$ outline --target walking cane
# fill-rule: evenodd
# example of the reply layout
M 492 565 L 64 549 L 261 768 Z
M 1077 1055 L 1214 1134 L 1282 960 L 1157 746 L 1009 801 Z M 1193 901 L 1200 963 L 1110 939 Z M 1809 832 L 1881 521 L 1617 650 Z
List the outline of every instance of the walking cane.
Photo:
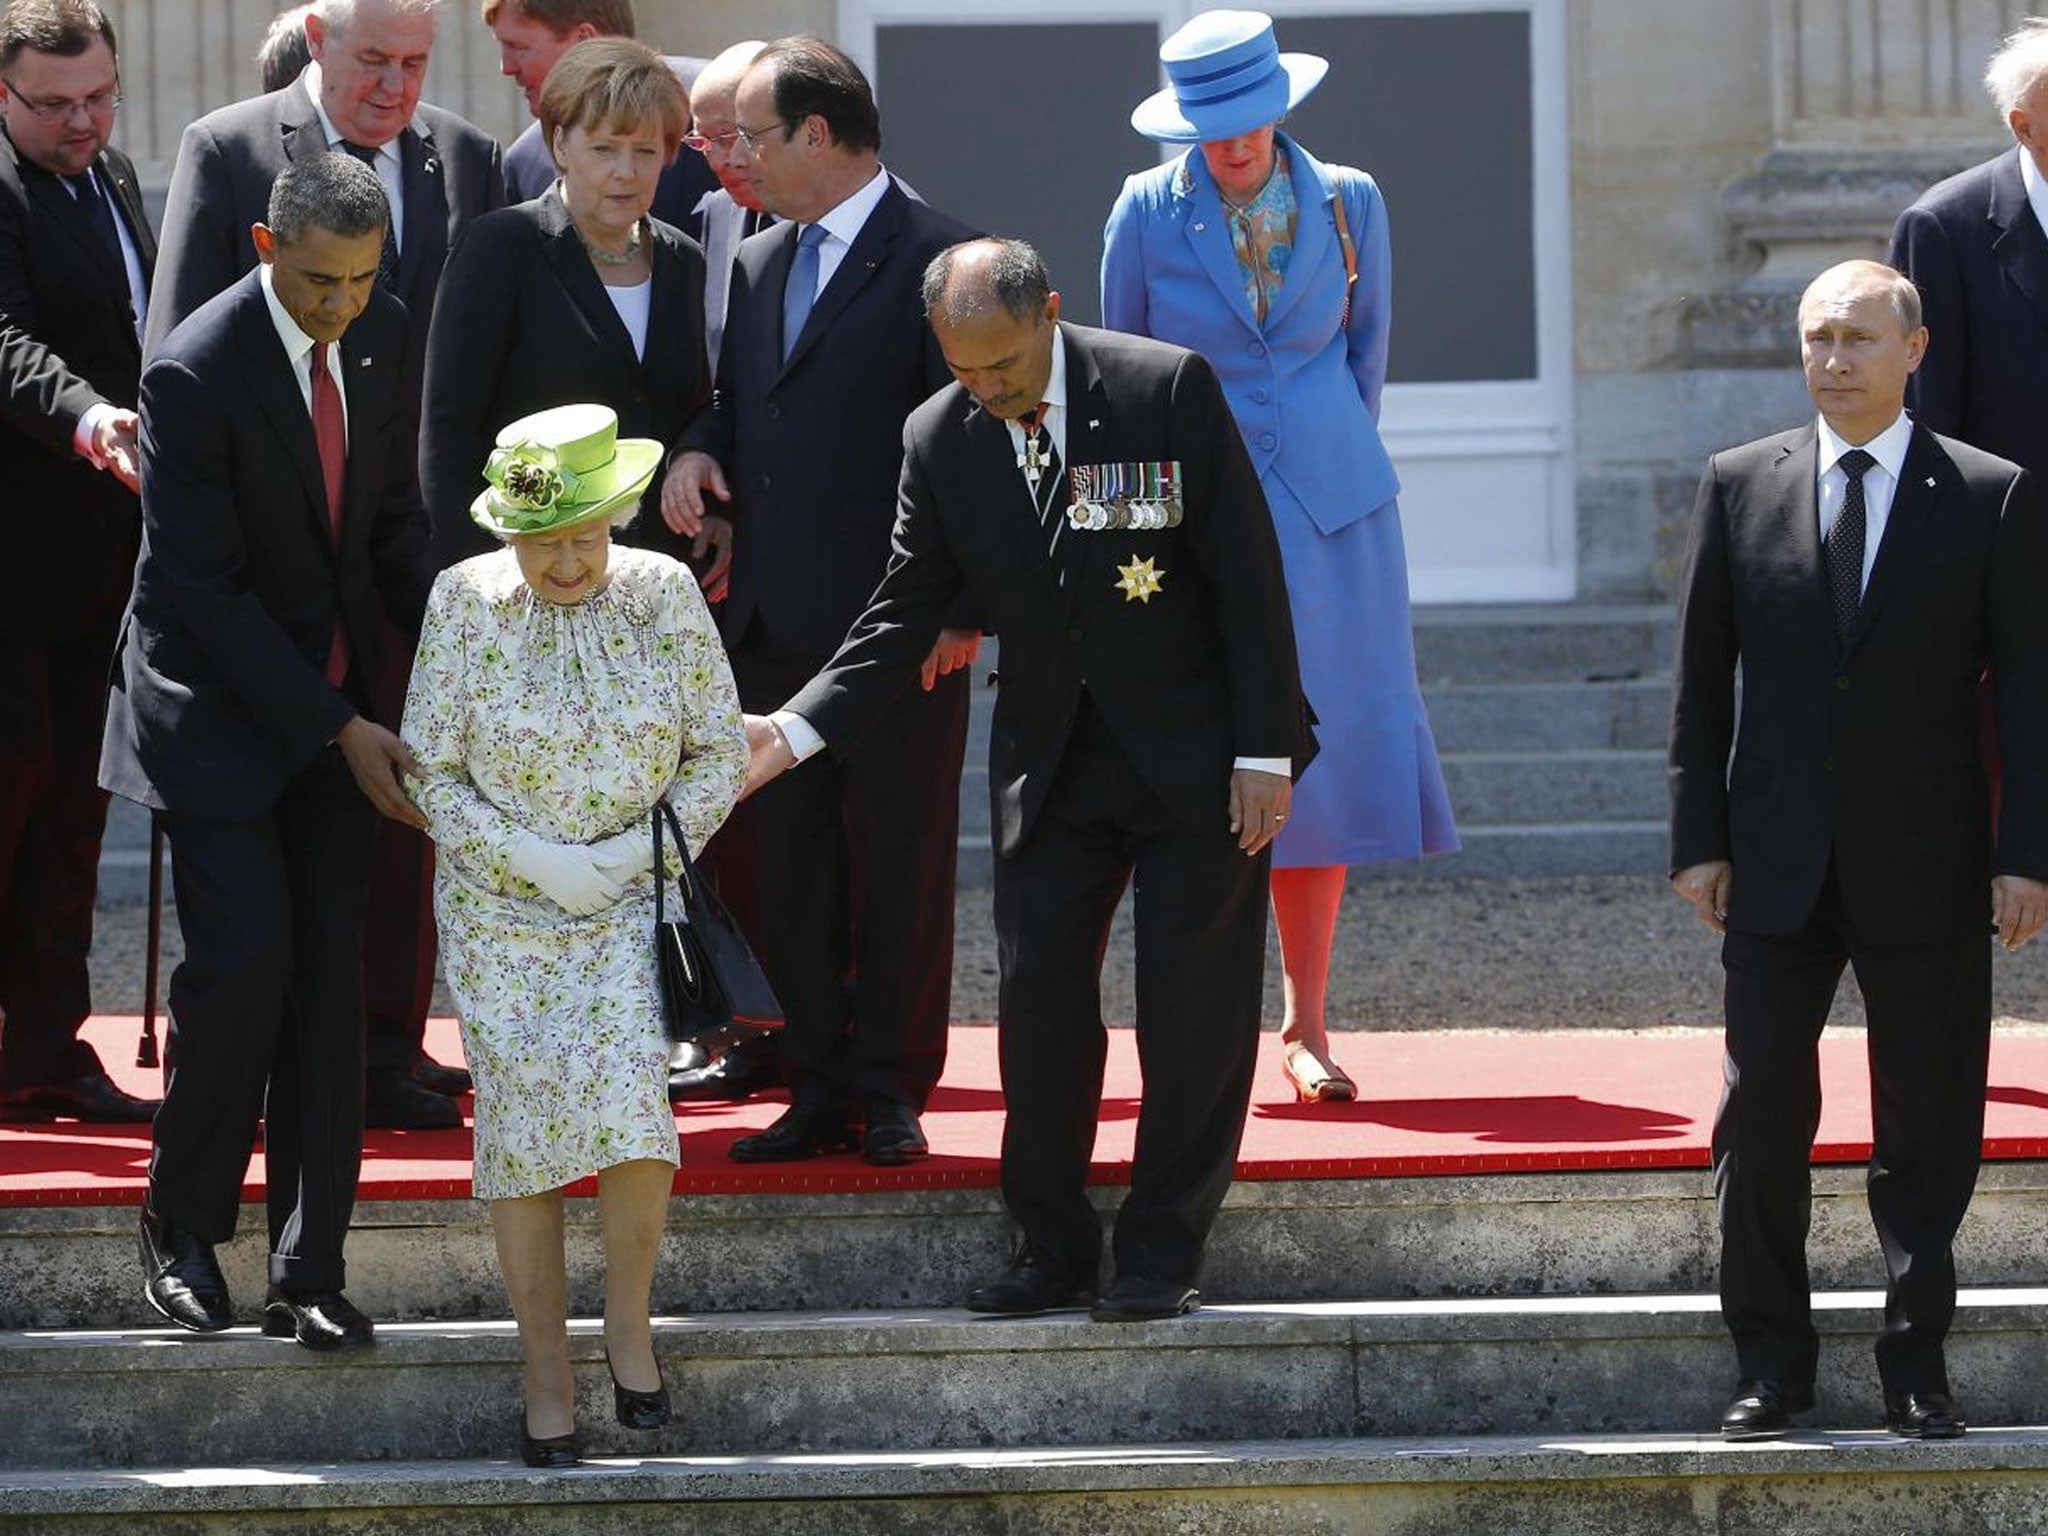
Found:
M 154 1068 L 160 1064 L 155 1017 L 158 995 L 164 836 L 157 812 L 151 810 L 150 822 L 147 934 L 145 964 L 145 994 L 142 1013 L 142 1027 L 135 1064 L 139 1067 Z

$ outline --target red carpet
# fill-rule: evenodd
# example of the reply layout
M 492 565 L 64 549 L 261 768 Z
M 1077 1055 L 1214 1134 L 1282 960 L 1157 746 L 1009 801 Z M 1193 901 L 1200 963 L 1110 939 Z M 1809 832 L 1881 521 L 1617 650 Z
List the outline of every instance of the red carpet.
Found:
M 1454 1032 L 1342 1036 L 1342 1061 L 1360 1081 L 1364 1098 L 1351 1106 L 1297 1106 L 1279 1068 L 1277 1037 L 1266 1034 L 1238 1176 L 1255 1181 L 1704 1166 L 1720 1081 L 1718 1037 L 1708 1033 L 1649 1038 L 1588 1031 L 1493 1036 Z M 684 1159 L 675 1187 L 682 1193 L 823 1192 L 995 1185 L 1002 1113 L 991 1027 L 955 1027 L 949 1068 L 924 1121 L 935 1155 L 906 1170 L 876 1170 L 848 1154 L 799 1164 L 740 1167 L 723 1155 L 734 1137 L 768 1124 L 783 1108 L 780 1100 L 679 1109 Z M 0 1125 L 0 1205 L 127 1204 L 141 1192 L 149 1149 L 146 1132 L 59 1122 L 47 1125 Z M 2048 1090 L 2048 1036 L 1999 1036 L 1993 1048 L 1985 1153 L 1999 1159 L 2048 1158 Z M 367 1139 L 362 1199 L 467 1198 L 469 1132 L 372 1132 Z M 1869 1115 L 1865 1057 L 1860 1036 L 1823 1041 L 1824 1114 L 1815 1159 L 1853 1163 L 1868 1157 Z M 1127 1178 L 1140 1080 L 1130 1031 L 1114 1030 L 1094 1176 L 1110 1184 Z M 136 1020 L 98 1017 L 86 1032 L 127 1090 L 154 1095 L 159 1075 L 132 1067 Z M 460 1059 L 453 1021 L 436 1021 L 429 1043 L 440 1060 Z M 261 1155 L 251 1169 L 248 1196 L 261 1199 Z

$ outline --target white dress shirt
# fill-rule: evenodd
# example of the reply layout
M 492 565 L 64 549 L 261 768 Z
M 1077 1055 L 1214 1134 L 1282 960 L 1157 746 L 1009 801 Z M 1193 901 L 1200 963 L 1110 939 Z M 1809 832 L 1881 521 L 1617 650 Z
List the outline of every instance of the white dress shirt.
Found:
M 2048 177 L 2044 177 L 2032 155 L 2024 145 L 2017 147 L 2023 184 L 2032 212 L 2044 235 L 2048 235 Z
M 1067 375 L 1064 334 L 1055 330 L 1050 373 L 1041 399 L 1046 408 L 1044 423 L 1063 467 L 1066 463 Z M 800 716 L 785 710 L 772 713 L 769 718 L 779 728 L 798 763 L 806 760 L 825 746 L 813 727 Z M 1259 758 L 1239 756 L 1233 760 L 1233 768 L 1291 777 L 1292 764 L 1289 758 Z M 1024 478 L 1028 495 L 1032 489 L 1021 465 L 1027 442 L 1022 426 L 1013 419 L 1004 423 L 1018 458 L 1020 477 Z M 1089 537 L 1094 535 L 1069 529 L 1068 536 Z
M 259 281 L 279 340 L 285 351 L 310 421 L 312 408 L 312 385 L 309 358 L 316 341 L 303 331 L 275 295 L 273 283 L 273 270 L 267 262 L 258 266 Z M 342 403 L 345 434 L 347 422 L 347 396 L 342 368 L 341 349 L 339 343 L 328 346 L 326 362 Z
M 391 230 L 394 249 L 403 253 L 405 215 L 403 189 L 403 164 L 399 135 L 395 136 L 377 148 L 371 166 L 384 188 L 390 208 Z M 321 71 L 318 62 L 308 64 L 299 82 L 310 96 L 330 150 L 340 152 L 345 139 L 326 112 L 321 101 Z
M 1861 447 L 1878 461 L 1863 474 L 1866 525 L 1862 569 L 1862 585 L 1866 588 L 1883 536 L 1914 426 L 1909 415 L 1903 411 L 1884 431 L 1863 444 L 1851 444 L 1836 434 L 1824 418 L 1819 419 L 1818 475 L 1817 494 L 1820 538 L 1824 544 L 1841 509 L 1848 478 L 1837 461 L 1853 447 Z
M 890 179 L 886 169 L 878 168 L 871 180 L 814 222 L 825 231 L 825 237 L 818 249 L 817 283 L 812 295 L 813 299 L 825 289 L 863 227 L 889 188 Z M 808 226 L 799 225 L 799 235 Z

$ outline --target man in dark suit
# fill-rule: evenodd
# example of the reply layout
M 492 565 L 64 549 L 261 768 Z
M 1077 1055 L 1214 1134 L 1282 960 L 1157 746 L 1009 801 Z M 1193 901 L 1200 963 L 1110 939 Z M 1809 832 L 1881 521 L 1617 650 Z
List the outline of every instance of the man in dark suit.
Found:
M 2027 468 L 2038 482 L 2048 475 L 2048 22 L 2036 18 L 2009 36 L 1990 60 L 1985 82 L 2017 143 L 2013 149 L 1933 187 L 1901 215 L 1893 232 L 1889 260 L 1920 289 L 1930 339 L 1926 359 L 1907 386 L 1907 403 L 1920 426 L 1961 439 Z
M 281 91 L 216 110 L 186 128 L 171 181 L 145 351 L 153 353 L 174 326 L 256 264 L 246 231 L 264 217 L 271 181 L 288 165 L 330 150 L 363 159 L 376 173 L 394 212 L 378 282 L 407 306 L 409 326 L 401 393 L 409 437 L 416 435 L 422 402 L 426 337 L 449 243 L 465 222 L 505 201 L 496 142 L 457 115 L 418 101 L 437 28 L 437 0 L 316 0 L 304 23 L 314 61 L 299 80 Z M 441 1095 L 468 1088 L 467 1074 L 431 1062 L 421 1052 L 434 966 L 430 849 L 418 834 L 393 822 L 378 829 L 366 979 L 370 1026 L 368 1111 L 371 1124 L 428 1129 L 461 1124 L 460 1109 Z M 402 706 L 411 651 L 393 633 L 381 649 L 384 671 L 368 681 L 381 709 L 394 716 Z
M 90 1011 L 88 972 L 99 847 L 107 801 L 95 776 L 108 660 L 132 573 L 139 528 L 135 401 L 140 362 L 139 333 L 155 251 L 132 163 L 108 144 L 120 98 L 114 31 L 94 0 L 11 0 L 0 12 L 0 459 L 25 569 L 65 572 L 64 579 L 23 583 L 0 612 L 0 1119 L 147 1121 L 156 1104 L 119 1091 L 78 1031 Z
M 482 0 L 482 17 L 500 47 L 501 73 L 517 81 L 535 119 L 504 151 L 504 164 L 508 201 L 517 204 L 540 196 L 556 179 L 558 170 L 538 121 L 540 92 L 557 59 L 577 43 L 595 36 L 636 36 L 631 0 Z M 683 146 L 663 171 L 650 211 L 652 216 L 701 241 L 702 233 L 697 204 L 718 183 L 704 156 L 693 147 Z M 666 59 L 688 93 L 706 60 L 672 55 Z
M 948 377 L 924 319 L 918 283 L 930 257 L 973 231 L 906 196 L 879 163 L 880 125 L 867 80 L 846 55 L 813 37 L 793 37 L 767 46 L 738 86 L 734 162 L 782 224 L 744 241 L 731 281 L 714 403 L 687 427 L 662 496 L 665 519 L 706 551 L 732 547 L 722 625 L 743 707 L 765 710 L 819 668 L 871 594 L 888 558 L 904 418 Z M 934 644 L 922 689 L 907 690 L 860 751 L 793 776 L 729 821 L 711 846 L 720 887 L 749 933 L 788 1016 L 778 1054 L 793 1106 L 773 1127 L 732 1147 L 739 1161 L 799 1158 L 855 1144 L 870 1162 L 895 1165 L 927 1154 L 919 1116 L 943 1066 L 949 1017 L 959 770 L 966 736 L 968 672 L 980 635 L 962 614 Z M 726 582 L 726 560 L 717 555 L 703 580 L 714 593 Z
M 255 240 L 263 265 L 199 309 L 161 344 L 141 378 L 143 547 L 117 655 L 100 782 L 160 812 L 169 840 L 185 957 L 171 977 L 167 1089 L 157 1120 L 140 1239 L 148 1301 L 175 1325 L 204 1332 L 229 1327 L 233 1313 L 212 1249 L 232 1235 L 258 1117 L 264 1121 L 271 1253 L 264 1330 L 321 1350 L 369 1343 L 372 1326 L 344 1297 L 343 1246 L 359 1170 L 362 1121 L 361 933 L 374 811 L 420 823 L 395 776 L 414 769 L 399 739 L 367 713 L 382 612 L 394 613 L 415 637 L 435 566 L 410 463 L 401 389 L 406 320 L 402 306 L 374 286 L 388 211 L 376 176 L 349 157 L 313 155 L 280 174 Z
M 941 255 L 923 283 L 933 328 L 957 383 L 921 406 L 909 420 L 889 573 L 830 664 L 772 718 L 749 720 L 755 786 L 821 747 L 859 751 L 863 731 L 885 728 L 891 695 L 915 677 L 949 609 L 965 591 L 1001 634 L 1003 676 L 992 729 L 989 776 L 998 847 L 994 908 L 1001 955 L 1000 1056 L 1006 1104 L 1002 1189 L 1023 1238 L 1011 1267 L 967 1299 L 974 1311 L 1019 1316 L 1092 1300 L 1103 1234 L 1085 1192 L 1106 1056 L 1098 976 L 1115 906 L 1136 875 L 1137 1042 L 1146 1080 L 1130 1191 L 1115 1222 L 1115 1281 L 1094 1306 L 1098 1321 L 1169 1317 L 1193 1310 L 1204 1239 L 1231 1178 L 1249 1097 L 1260 1015 L 1269 841 L 1287 815 L 1293 770 L 1313 754 L 1278 546 L 1265 502 L 1214 372 L 1199 355 L 1155 342 L 1057 323 L 1059 304 L 1035 252 L 1019 241 L 978 241 Z M 1081 527 L 1069 517 L 1067 466 L 1171 467 L 1178 523 L 1148 528 Z
M 1991 1013 L 1988 923 L 2012 949 L 2032 938 L 2048 910 L 2048 613 L 2038 595 L 2048 574 L 2048 535 L 2032 478 L 2017 466 L 1930 431 L 1902 412 L 1906 382 L 1929 346 L 1913 284 L 1889 267 L 1859 260 L 1823 272 L 1801 299 L 1802 360 L 1820 421 L 1716 455 L 1702 483 L 1681 603 L 1670 759 L 1673 886 L 1725 940 L 1726 1085 L 1714 1132 L 1723 1311 L 1737 1350 L 1740 1384 L 1720 1423 L 1729 1439 L 1770 1437 L 1811 1406 L 1817 1353 L 1804 1251 L 1810 1200 L 1808 1163 L 1820 1107 L 1817 1044 L 1845 965 L 1853 966 L 1866 1004 L 1875 1126 L 1868 1198 L 1889 1273 L 1884 1328 L 1876 1349 L 1888 1428 L 1904 1437 L 1947 1438 L 1964 1429 L 1943 1359 L 1957 1288 L 1951 1244 L 1971 1197 L 1980 1153 Z M 1978 731 L 1977 686 L 1988 665 L 1995 680 L 1996 744 L 2006 759 L 2006 791 L 1994 833 Z

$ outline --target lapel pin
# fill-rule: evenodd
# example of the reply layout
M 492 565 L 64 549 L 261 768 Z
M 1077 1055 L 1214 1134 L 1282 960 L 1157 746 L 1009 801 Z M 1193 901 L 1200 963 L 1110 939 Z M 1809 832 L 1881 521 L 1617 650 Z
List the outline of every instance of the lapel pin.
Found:
M 1101 424 L 1099 419 L 1090 419 L 1088 425 L 1091 430 L 1099 429 Z
M 358 359 L 358 368 L 366 368 L 372 365 L 373 359 L 369 356 L 363 356 Z
M 1930 489 L 1937 485 L 1936 477 L 1930 476 L 1926 480 L 1926 484 Z

